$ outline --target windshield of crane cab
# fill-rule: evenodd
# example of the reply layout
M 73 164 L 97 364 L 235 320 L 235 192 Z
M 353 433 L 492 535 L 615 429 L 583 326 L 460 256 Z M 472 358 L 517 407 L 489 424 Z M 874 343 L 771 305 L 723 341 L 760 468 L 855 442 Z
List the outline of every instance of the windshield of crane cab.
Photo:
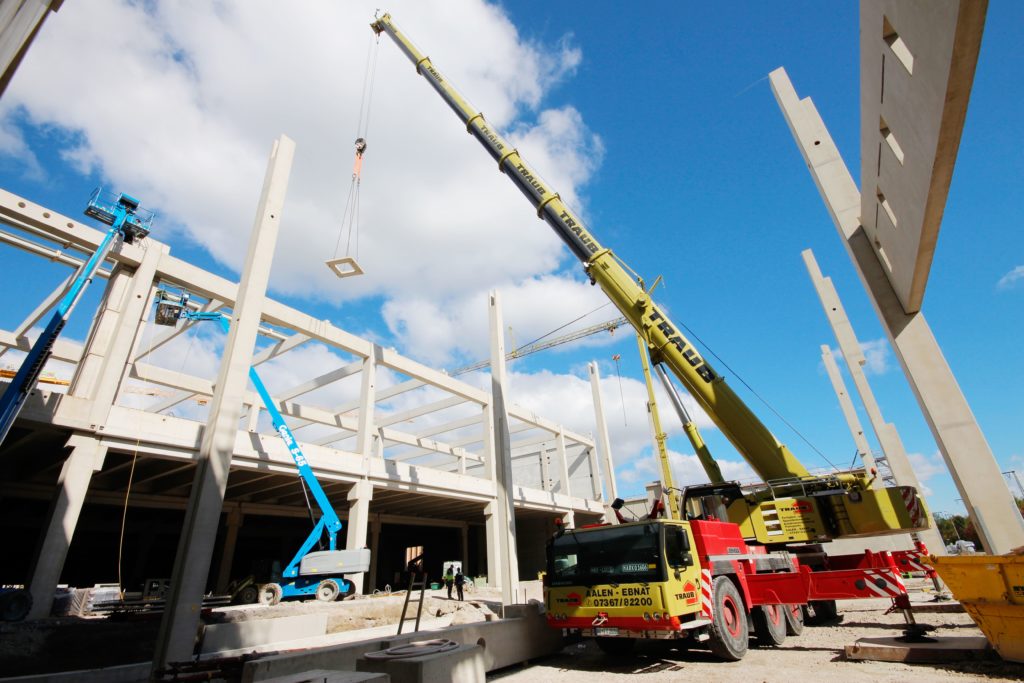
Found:
M 659 525 L 644 524 L 633 526 L 612 526 L 576 531 L 568 531 L 553 540 L 548 549 L 548 569 L 549 585 L 556 586 L 655 581 L 664 580 L 662 545 Z

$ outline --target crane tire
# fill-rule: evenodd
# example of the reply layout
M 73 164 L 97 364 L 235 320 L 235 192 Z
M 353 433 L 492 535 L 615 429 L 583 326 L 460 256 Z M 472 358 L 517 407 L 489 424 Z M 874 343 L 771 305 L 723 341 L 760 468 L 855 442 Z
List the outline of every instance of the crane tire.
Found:
M 268 583 L 260 586 L 259 593 L 259 603 L 268 606 L 273 606 L 280 603 L 282 596 L 282 589 L 280 585 L 276 583 Z
M 751 615 L 757 643 L 760 647 L 775 647 L 781 645 L 785 640 L 787 633 L 787 627 L 786 616 L 787 606 L 781 605 L 763 605 L 753 609 Z
M 237 594 L 235 602 L 237 604 L 255 604 L 259 602 L 260 595 L 260 591 L 258 586 L 254 584 L 250 584 L 241 589 Z
M 841 620 L 835 600 L 826 600 L 824 601 L 811 601 L 807 606 L 814 612 L 812 617 L 809 612 L 805 623 L 815 626 L 833 624 Z
M 787 635 L 794 636 L 798 636 L 804 631 L 804 611 L 802 606 L 798 604 L 784 605 L 785 613 Z
M 718 576 L 713 583 L 713 604 L 714 608 L 711 626 L 709 628 L 709 647 L 714 655 L 726 661 L 739 661 L 747 652 L 749 645 L 749 632 L 746 608 L 737 588 L 727 576 Z
M 338 599 L 341 591 L 337 582 L 332 579 L 323 579 L 317 586 L 315 593 L 316 601 L 325 602 L 332 602 Z

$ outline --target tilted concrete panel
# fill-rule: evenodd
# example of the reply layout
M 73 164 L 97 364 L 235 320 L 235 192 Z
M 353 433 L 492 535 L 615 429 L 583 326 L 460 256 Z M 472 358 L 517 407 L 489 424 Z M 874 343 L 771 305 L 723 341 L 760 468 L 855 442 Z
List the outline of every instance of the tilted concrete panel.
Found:
M 970 97 L 987 7 L 987 0 L 861 0 L 861 222 L 906 313 L 913 313 L 921 308 Z

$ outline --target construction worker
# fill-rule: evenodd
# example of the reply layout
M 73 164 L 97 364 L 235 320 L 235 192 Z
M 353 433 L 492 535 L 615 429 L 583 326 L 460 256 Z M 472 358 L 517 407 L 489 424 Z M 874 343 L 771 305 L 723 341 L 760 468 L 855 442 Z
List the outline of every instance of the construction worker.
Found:
M 452 590 L 455 579 L 454 565 L 449 565 L 443 577 L 445 586 L 447 590 L 447 596 L 450 601 L 452 598 Z
M 465 581 L 465 577 L 461 567 L 459 567 L 454 577 L 454 583 L 456 588 L 459 601 L 464 601 L 464 596 L 463 589 Z

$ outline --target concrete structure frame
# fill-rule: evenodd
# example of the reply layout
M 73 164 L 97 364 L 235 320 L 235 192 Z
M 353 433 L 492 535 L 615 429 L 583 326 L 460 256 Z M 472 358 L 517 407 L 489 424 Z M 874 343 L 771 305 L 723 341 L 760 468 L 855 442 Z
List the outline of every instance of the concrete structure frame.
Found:
M 193 564 L 194 586 L 225 585 L 231 575 L 231 554 L 247 515 L 305 517 L 306 509 L 291 456 L 270 425 L 257 393 L 243 384 L 236 393 L 238 413 L 225 416 L 215 397 L 225 380 L 197 375 L 179 359 L 188 334 L 220 334 L 210 325 L 205 332 L 184 321 L 175 328 L 154 328 L 151 303 L 162 286 L 189 291 L 192 306 L 251 324 L 254 344 L 247 350 L 226 343 L 222 364 L 258 365 L 306 456 L 346 525 L 346 546 L 379 545 L 381 524 L 419 524 L 455 529 L 468 559 L 468 530 L 474 525 L 489 529 L 488 544 L 497 539 L 485 518 L 499 500 L 499 480 L 492 475 L 496 454 L 494 408 L 500 400 L 507 415 L 508 504 L 516 518 L 533 518 L 543 527 L 558 516 L 581 523 L 599 520 L 605 512 L 596 440 L 512 403 L 508 397 L 455 378 L 267 297 L 250 312 L 242 312 L 240 286 L 172 256 L 154 235 L 134 244 L 118 244 L 99 273 L 108 282 L 85 344 L 64 337 L 55 344 L 52 358 L 74 366 L 67 394 L 36 387 L 0 455 L 0 459 L 24 475 L 0 481 L 1 498 L 54 499 L 53 511 L 30 584 L 37 598 L 35 615 L 47 615 L 82 503 L 194 511 L 197 469 L 217 417 L 230 426 L 219 438 L 219 451 L 227 456 L 217 484 L 223 491 L 203 505 L 226 521 L 204 526 L 205 541 L 222 526 L 221 558 Z M 103 232 L 0 189 L 0 243 L 76 268 L 102 239 Z M 287 367 L 289 353 L 318 347 L 337 359 L 337 365 L 286 387 L 273 381 L 272 368 Z M 59 297 L 66 279 L 13 330 L 0 330 L 0 352 L 28 351 L 29 331 Z M 515 567 L 499 579 L 515 588 Z M 48 439 L 49 449 L 38 450 L 39 441 Z M 368 578 L 381 579 L 374 564 Z

